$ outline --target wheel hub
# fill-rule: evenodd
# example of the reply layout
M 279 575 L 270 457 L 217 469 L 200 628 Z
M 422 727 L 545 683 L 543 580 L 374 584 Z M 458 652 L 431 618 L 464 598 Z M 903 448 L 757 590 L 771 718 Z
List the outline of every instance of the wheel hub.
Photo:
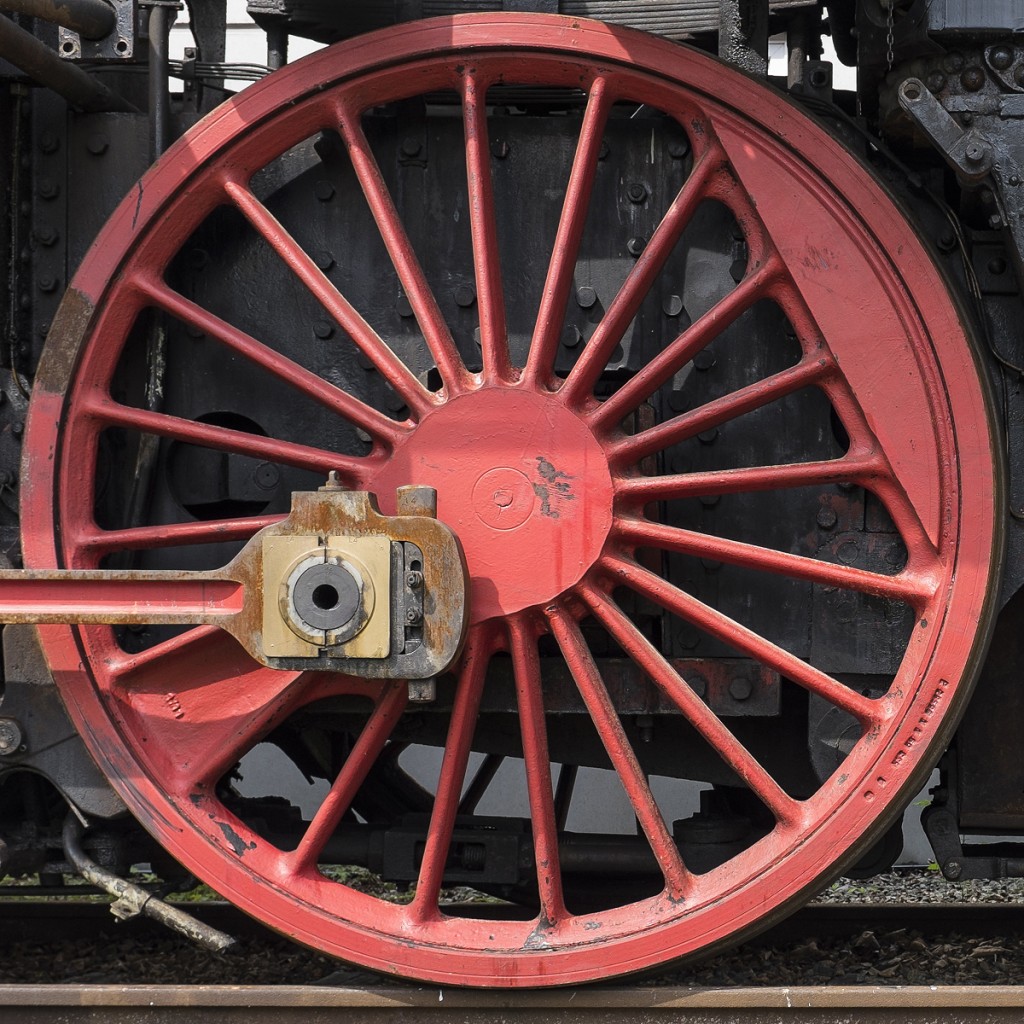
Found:
M 588 426 L 553 394 L 510 387 L 493 387 L 459 396 L 427 415 L 368 486 L 379 495 L 391 495 L 399 484 L 427 480 L 438 490 L 438 517 L 452 528 L 463 544 L 471 579 L 470 616 L 475 623 L 551 601 L 577 583 L 597 561 L 611 528 L 613 487 L 607 456 Z

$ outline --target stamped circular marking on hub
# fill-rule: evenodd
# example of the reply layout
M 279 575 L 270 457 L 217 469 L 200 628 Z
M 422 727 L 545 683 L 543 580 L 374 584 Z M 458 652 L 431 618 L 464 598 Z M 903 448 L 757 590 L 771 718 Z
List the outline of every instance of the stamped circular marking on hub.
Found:
M 452 528 L 463 546 L 471 578 L 471 621 L 478 622 L 550 601 L 577 583 L 599 558 L 612 524 L 613 489 L 606 453 L 587 425 L 554 395 L 495 387 L 461 395 L 429 413 L 367 485 L 385 506 L 398 485 L 424 483 L 438 489 L 438 518 Z
M 523 472 L 507 467 L 501 467 L 486 472 L 479 478 L 473 492 L 473 508 L 481 521 L 495 530 L 508 531 L 520 526 L 526 521 L 534 510 L 537 499 L 534 486 Z

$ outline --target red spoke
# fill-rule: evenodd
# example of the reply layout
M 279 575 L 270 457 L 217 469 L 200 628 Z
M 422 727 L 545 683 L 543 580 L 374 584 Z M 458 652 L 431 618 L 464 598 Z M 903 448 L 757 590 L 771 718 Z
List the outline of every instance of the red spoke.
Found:
M 331 470 L 337 471 L 343 479 L 354 486 L 368 470 L 371 460 L 354 458 L 307 446 L 161 413 L 120 405 L 108 397 L 96 395 L 88 402 L 87 412 L 103 424 L 133 429 L 204 447 L 262 459 L 311 471 L 326 477 Z
M 150 758 L 165 790 L 185 799 L 198 789 L 210 791 L 221 776 L 309 694 L 301 674 L 270 670 L 255 663 L 231 637 L 216 628 L 206 627 L 190 631 L 138 655 L 120 655 L 114 666 L 117 672 L 112 681 L 118 692 L 122 718 L 145 733 Z
M 650 455 L 691 438 L 705 431 L 760 408 L 807 387 L 817 385 L 835 369 L 826 356 L 820 356 L 813 359 L 806 359 L 794 366 L 708 403 L 692 411 L 669 419 L 648 430 L 623 439 L 612 447 L 611 458 L 625 465 L 632 465 Z
M 866 486 L 875 482 L 883 471 L 879 458 L 848 455 L 839 459 L 788 465 L 745 468 L 653 477 L 637 477 L 618 480 L 617 493 L 620 497 L 640 503 L 734 493 L 754 492 L 797 487 L 827 485 L 848 482 Z
M 352 802 L 387 742 L 406 706 L 408 698 L 408 687 L 406 681 L 398 680 L 389 683 L 351 749 L 335 781 L 295 850 L 286 856 L 288 867 L 295 874 L 302 874 L 315 867 L 318 857 L 350 808 Z
M 603 564 L 617 584 L 626 586 L 675 615 L 770 668 L 850 714 L 866 726 L 877 724 L 883 718 L 884 710 L 879 703 L 865 697 L 727 616 L 677 588 L 660 577 L 634 563 L 609 556 L 603 559 Z
M 592 720 L 664 875 L 668 894 L 674 900 L 681 900 L 690 888 L 691 880 L 652 793 L 642 768 L 626 735 L 602 678 L 577 624 L 562 608 L 556 606 L 546 610 L 548 620 L 579 690 L 587 705 Z
M 604 132 L 613 100 L 607 78 L 598 76 L 592 84 L 581 128 L 576 152 L 566 189 L 562 212 L 544 287 L 524 376 L 525 380 L 535 386 L 550 377 L 557 352 L 592 194 Z
M 360 122 L 358 112 L 342 104 L 338 109 L 338 124 L 355 172 L 388 252 L 438 370 L 449 398 L 467 389 L 469 376 L 456 347 L 449 328 L 430 288 Z
M 779 263 L 771 259 L 743 281 L 663 350 L 595 411 L 590 418 L 593 430 L 609 430 L 640 405 L 720 334 L 769 292 L 779 272 Z
M 407 432 L 399 424 L 282 354 L 272 349 L 176 292 L 161 281 L 147 275 L 138 275 L 134 281 L 135 286 L 152 302 L 181 321 L 199 328 L 208 335 L 349 422 L 393 447 Z
M 438 912 L 438 901 L 456 817 L 460 810 L 460 796 L 467 768 L 488 666 L 492 652 L 482 630 L 478 626 L 470 638 L 460 674 L 427 836 L 411 913 L 420 920 L 436 916 Z
M 823 585 L 842 588 L 900 601 L 919 608 L 935 594 L 936 580 L 929 575 L 913 574 L 907 571 L 891 576 L 762 547 L 754 544 L 720 538 L 702 533 L 643 520 L 630 518 L 617 521 L 617 535 L 626 544 L 647 547 L 715 560 Z
M 673 702 L 687 720 L 772 813 L 781 825 L 796 825 L 800 817 L 799 803 L 789 796 L 643 635 L 631 620 L 605 595 L 593 587 L 585 586 L 580 588 L 581 595 L 619 645 Z
M 223 187 L 228 196 L 265 241 L 352 339 L 414 414 L 421 416 L 435 404 L 436 400 L 417 379 L 411 371 L 344 297 L 312 259 L 247 187 L 237 181 L 226 179 Z
M 487 83 L 468 71 L 462 80 L 462 94 L 466 155 L 468 201 L 475 270 L 482 362 L 482 378 L 488 382 L 508 381 L 512 376 L 508 348 L 507 325 L 497 232 L 489 151 L 486 100 Z
M 608 361 L 659 275 L 698 206 L 707 196 L 709 185 L 722 168 L 722 154 L 713 146 L 700 158 L 612 302 L 576 364 L 570 372 L 560 392 L 567 404 L 581 404 L 592 390 Z
M 143 550 L 247 540 L 263 528 L 280 522 L 284 517 L 279 514 L 226 520 L 212 520 L 139 527 L 116 530 L 103 530 L 94 526 L 74 536 L 74 545 L 99 554 L 121 551 Z
M 542 921 L 553 924 L 567 916 L 563 897 L 557 826 L 554 806 L 537 641 L 527 621 L 521 615 L 509 619 L 509 638 L 517 696 L 532 827 Z

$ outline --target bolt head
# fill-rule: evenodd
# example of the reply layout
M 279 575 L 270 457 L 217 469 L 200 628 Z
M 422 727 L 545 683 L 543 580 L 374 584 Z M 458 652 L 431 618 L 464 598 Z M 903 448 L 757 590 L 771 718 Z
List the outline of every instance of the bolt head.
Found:
M 627 195 L 630 201 L 637 204 L 644 202 L 648 195 L 648 191 L 645 185 L 641 183 L 631 183 L 627 189 Z
M 663 311 L 666 316 L 674 318 L 679 316 L 683 311 L 683 302 L 681 297 L 676 294 L 672 294 L 665 299 L 663 303 Z
M 985 147 L 981 143 L 974 142 L 967 145 L 965 150 L 965 154 L 967 161 L 973 164 L 979 164 L 984 161 L 986 153 Z
M 583 286 L 578 289 L 576 294 L 577 304 L 584 309 L 591 309 L 597 302 L 597 294 L 595 288 L 588 286 Z
M 638 236 L 629 239 L 627 243 L 627 250 L 629 254 L 635 257 L 639 257 L 643 252 L 646 246 L 646 239 Z

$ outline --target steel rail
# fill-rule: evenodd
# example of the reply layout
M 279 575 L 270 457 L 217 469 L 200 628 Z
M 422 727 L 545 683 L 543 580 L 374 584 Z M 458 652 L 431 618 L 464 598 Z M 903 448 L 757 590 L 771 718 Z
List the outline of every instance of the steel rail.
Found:
M 736 988 L 665 987 L 570 988 L 552 991 L 482 992 L 436 987 L 371 989 L 317 986 L 196 986 L 36 985 L 32 986 L 0 986 L 0 1013 L 7 1024 L 43 1024 L 102 1020 L 107 1024 L 208 1024 L 270 1022 L 277 1024 L 378 1024 L 384 1022 L 456 1021 L 460 1024 L 492 1024 L 496 1020 L 511 1022 L 648 1024 L 660 1020 L 696 1024 L 835 1024 L 854 1020 L 861 1024 L 999 1024 L 1019 1021 L 1024 999 L 1024 988 L 1011 986 L 901 987 L 856 986 Z

